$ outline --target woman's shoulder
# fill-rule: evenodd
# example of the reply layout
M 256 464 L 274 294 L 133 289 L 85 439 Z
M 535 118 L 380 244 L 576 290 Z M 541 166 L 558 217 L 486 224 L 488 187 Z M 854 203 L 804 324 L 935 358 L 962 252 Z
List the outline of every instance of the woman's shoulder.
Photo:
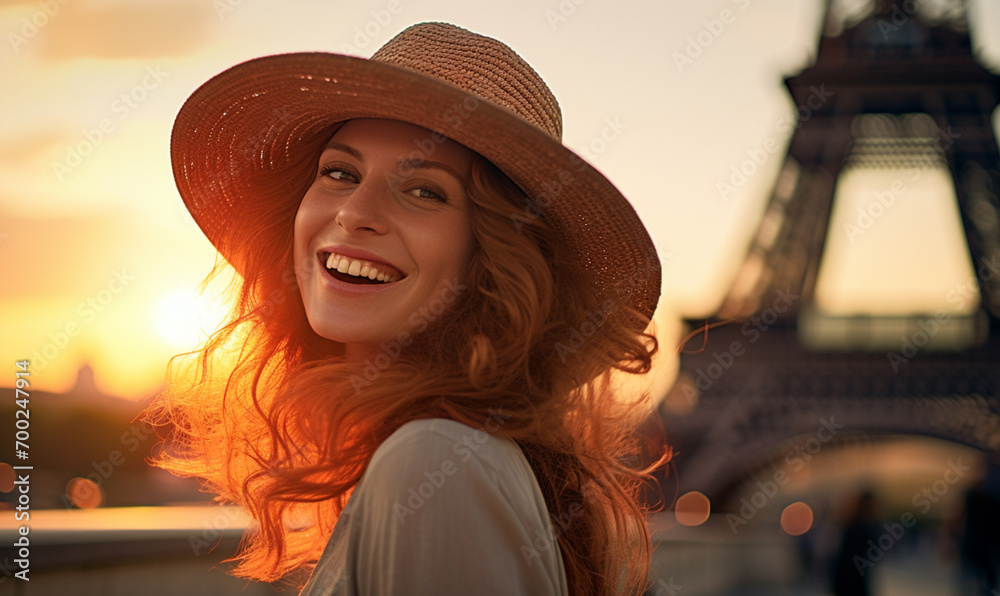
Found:
M 419 508 L 425 518 L 436 515 L 433 511 L 450 518 L 462 510 L 475 518 L 474 510 L 486 508 L 494 511 L 505 509 L 523 520 L 531 519 L 531 526 L 545 525 L 547 510 L 534 473 L 519 446 L 513 440 L 494 433 L 499 429 L 488 424 L 481 429 L 448 419 L 434 418 L 408 422 L 395 431 L 376 451 L 357 488 L 361 507 L 390 511 L 402 520 L 410 518 L 407 514 Z
M 508 593 L 539 594 L 566 594 L 566 583 L 561 556 L 545 504 L 527 460 L 515 442 L 489 430 L 491 426 L 476 428 L 451 420 L 437 418 L 411 421 L 398 428 L 378 448 L 340 519 L 311 582 L 318 587 L 338 584 L 338 577 L 347 577 L 343 593 L 411 594 Z
M 503 419 L 499 413 L 481 428 L 476 428 L 454 420 L 442 418 L 432 418 L 413 420 L 401 426 L 380 445 L 373 456 L 370 467 L 380 467 L 394 461 L 437 460 L 445 461 L 452 460 L 457 464 L 473 461 L 492 468 L 512 463 L 527 463 L 519 447 L 511 439 L 493 434 L 502 427 Z

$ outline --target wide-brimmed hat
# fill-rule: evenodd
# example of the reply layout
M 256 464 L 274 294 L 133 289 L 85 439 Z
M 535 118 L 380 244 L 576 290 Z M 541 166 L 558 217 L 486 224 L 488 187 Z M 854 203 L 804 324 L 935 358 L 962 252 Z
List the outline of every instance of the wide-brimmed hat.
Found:
M 509 47 L 496 40 L 444 23 L 421 23 L 402 31 L 368 59 L 328 53 L 296 53 L 268 56 L 244 62 L 217 75 L 196 90 L 181 108 L 172 130 L 171 153 L 176 184 L 191 215 L 223 256 L 236 266 L 227 239 L 246 232 L 246 213 L 260 213 L 255 205 L 264 200 L 250 183 L 248 174 L 279 173 L 300 164 L 290 163 L 288 148 L 303 143 L 324 143 L 316 135 L 339 122 L 355 118 L 386 118 L 415 124 L 435 132 L 428 141 L 431 145 L 443 135 L 483 155 L 522 188 L 532 202 L 510 222 L 520 229 L 543 216 L 591 275 L 598 297 L 616 291 L 628 304 L 648 317 L 654 312 L 660 289 L 660 266 L 652 240 L 631 205 L 603 175 L 563 145 L 561 112 L 555 98 L 539 75 Z

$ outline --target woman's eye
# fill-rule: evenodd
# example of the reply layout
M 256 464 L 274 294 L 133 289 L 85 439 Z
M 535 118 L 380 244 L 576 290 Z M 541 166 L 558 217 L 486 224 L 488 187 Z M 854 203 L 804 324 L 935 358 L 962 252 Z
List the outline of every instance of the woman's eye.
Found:
M 321 175 L 336 180 L 342 181 L 357 182 L 358 180 L 357 176 L 351 172 L 337 167 L 329 166 L 331 167 L 326 167 L 321 171 Z
M 442 202 L 447 202 L 447 199 L 442 194 L 427 188 L 419 187 L 408 191 L 412 195 L 420 199 L 431 200 Z

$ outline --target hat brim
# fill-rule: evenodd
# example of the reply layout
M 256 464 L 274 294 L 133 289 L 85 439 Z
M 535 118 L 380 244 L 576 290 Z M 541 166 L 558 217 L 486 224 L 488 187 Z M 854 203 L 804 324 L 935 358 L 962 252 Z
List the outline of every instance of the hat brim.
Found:
M 405 68 L 373 60 L 328 53 L 298 53 L 269 56 L 244 62 L 213 77 L 191 95 L 179 112 L 172 131 L 171 152 L 174 175 L 181 196 L 198 225 L 228 261 L 224 239 L 254 196 L 247 184 L 247 172 L 285 168 L 288 148 L 305 141 L 314 142 L 317 134 L 336 123 L 355 118 L 388 118 L 418 125 L 467 146 L 492 162 L 525 191 L 533 202 L 512 225 L 523 226 L 542 216 L 549 222 L 596 281 L 598 292 L 616 292 L 644 316 L 652 316 L 660 292 L 660 265 L 651 238 L 627 199 L 600 173 L 556 139 L 514 113 L 448 83 Z

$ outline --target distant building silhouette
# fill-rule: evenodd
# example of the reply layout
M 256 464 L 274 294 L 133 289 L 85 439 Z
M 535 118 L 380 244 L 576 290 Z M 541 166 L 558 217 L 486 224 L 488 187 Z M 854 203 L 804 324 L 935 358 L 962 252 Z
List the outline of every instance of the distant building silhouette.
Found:
M 89 364 L 84 363 L 79 369 L 77 375 L 77 380 L 75 385 L 69 392 L 79 396 L 104 396 L 104 394 L 97 386 L 95 380 L 95 373 L 93 367 Z
M 923 3 L 881 1 L 860 21 L 832 26 L 821 40 L 815 64 L 784 82 L 800 110 L 785 162 L 740 271 L 715 316 L 708 321 L 687 321 L 692 328 L 725 321 L 686 343 L 679 379 L 661 409 L 668 440 L 674 446 L 677 474 L 670 479 L 670 491 L 700 490 L 720 506 L 747 477 L 770 466 L 802 467 L 819 451 L 852 438 L 899 434 L 933 436 L 1000 454 L 1000 214 L 996 193 L 1000 186 L 1000 159 L 990 117 L 1000 98 L 1000 78 L 977 64 L 965 24 L 964 3 L 954 1 L 935 23 L 915 8 Z M 813 304 L 838 179 L 849 168 L 939 167 L 954 180 L 955 192 L 981 303 L 975 314 L 939 318 L 927 313 L 887 317 L 864 313 L 832 317 L 816 314 Z

